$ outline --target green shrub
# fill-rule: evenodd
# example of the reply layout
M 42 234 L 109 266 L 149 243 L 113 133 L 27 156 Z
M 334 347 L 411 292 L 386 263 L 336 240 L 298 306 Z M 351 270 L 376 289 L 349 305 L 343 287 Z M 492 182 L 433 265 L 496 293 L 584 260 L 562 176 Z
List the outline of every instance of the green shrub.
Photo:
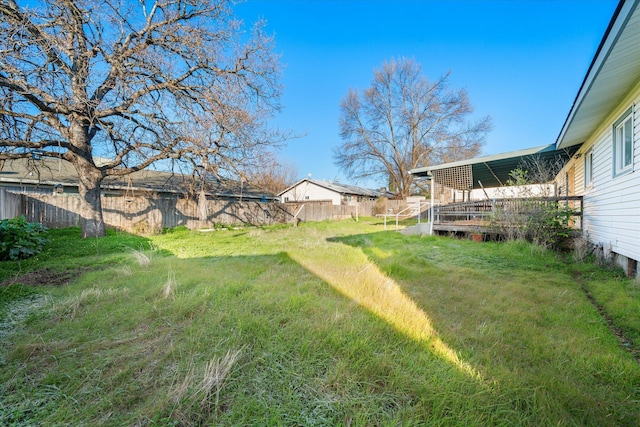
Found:
M 47 228 L 39 223 L 33 223 L 27 222 L 24 216 L 13 218 L 0 221 L 0 260 L 14 260 L 31 257 L 40 253 L 45 245 L 49 240 L 46 236 Z
M 512 170 L 507 185 L 520 187 L 520 199 L 514 199 L 495 208 L 492 223 L 498 233 L 508 240 L 525 240 L 549 248 L 557 249 L 565 240 L 571 236 L 573 230 L 572 223 L 578 212 L 572 206 L 569 201 L 559 200 L 547 200 L 552 194 L 542 194 L 538 196 L 529 186 L 533 184 L 545 184 L 553 175 L 543 175 L 558 169 L 561 165 L 539 163 L 535 168 L 530 166 L 533 173 L 526 169 L 520 168 Z

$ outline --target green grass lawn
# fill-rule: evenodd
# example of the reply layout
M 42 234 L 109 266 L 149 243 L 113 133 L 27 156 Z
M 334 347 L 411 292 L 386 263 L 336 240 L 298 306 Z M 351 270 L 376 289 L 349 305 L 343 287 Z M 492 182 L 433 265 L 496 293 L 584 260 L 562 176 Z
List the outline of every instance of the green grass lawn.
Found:
M 523 243 L 482 243 L 434 237 L 403 236 L 370 219 L 358 222 L 348 221 L 204 232 L 181 229 L 146 238 L 110 231 L 106 239 L 82 240 L 78 229 L 54 230 L 47 250 L 33 260 L 0 263 L 0 419 L 0 425 L 333 425 L 354 426 L 417 425 L 638 426 L 640 417 L 640 285 L 617 271 L 582 262 Z

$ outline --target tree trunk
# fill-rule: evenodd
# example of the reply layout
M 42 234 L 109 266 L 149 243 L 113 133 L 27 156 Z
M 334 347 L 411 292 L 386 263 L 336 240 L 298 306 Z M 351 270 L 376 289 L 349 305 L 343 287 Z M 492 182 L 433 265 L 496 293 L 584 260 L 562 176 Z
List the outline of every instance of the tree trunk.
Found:
M 83 238 L 92 237 L 101 237 L 105 236 L 105 226 L 104 222 L 100 196 L 101 192 L 100 189 L 102 180 L 102 176 L 95 170 L 87 170 L 88 168 L 81 170 L 79 165 L 75 165 L 79 175 L 79 189 L 81 204 L 81 225 Z
M 68 153 L 69 157 L 77 172 L 79 181 L 78 187 L 81 203 L 80 210 L 82 234 L 82 238 L 95 237 L 101 237 L 105 236 L 105 228 L 101 203 L 100 190 L 103 174 L 96 166 L 93 160 L 92 154 L 91 143 L 88 132 L 89 125 L 86 120 L 79 119 L 71 122 L 70 129 L 70 142 L 77 149 L 75 154 Z

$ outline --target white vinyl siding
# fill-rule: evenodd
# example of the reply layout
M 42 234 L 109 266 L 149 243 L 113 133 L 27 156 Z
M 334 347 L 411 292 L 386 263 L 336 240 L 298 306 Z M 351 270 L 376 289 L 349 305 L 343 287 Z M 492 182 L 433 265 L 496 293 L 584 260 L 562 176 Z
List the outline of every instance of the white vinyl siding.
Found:
M 341 194 L 308 181 L 303 181 L 296 185 L 280 196 L 283 200 L 287 199 L 291 202 L 296 201 L 310 201 L 331 200 L 333 205 L 341 205 Z
M 637 170 L 640 166 L 640 150 L 633 146 L 640 137 L 639 117 L 637 112 L 629 108 L 630 103 L 628 98 L 626 105 L 621 105 L 616 113 L 585 143 L 579 152 L 586 153 L 591 152 L 592 186 L 582 186 L 583 200 L 583 227 L 585 234 L 591 242 L 602 245 L 621 255 L 640 261 L 640 174 Z M 586 184 L 587 179 L 584 175 L 586 162 L 576 162 L 576 179 L 578 175 L 578 168 Z M 633 97 L 635 102 L 640 101 L 640 88 L 637 87 Z M 621 134 L 624 138 L 624 144 L 616 144 Z M 622 174 L 614 174 L 618 165 Z M 616 156 L 616 145 L 620 148 Z M 631 160 L 626 157 L 630 152 Z M 627 146 L 630 139 L 632 146 Z

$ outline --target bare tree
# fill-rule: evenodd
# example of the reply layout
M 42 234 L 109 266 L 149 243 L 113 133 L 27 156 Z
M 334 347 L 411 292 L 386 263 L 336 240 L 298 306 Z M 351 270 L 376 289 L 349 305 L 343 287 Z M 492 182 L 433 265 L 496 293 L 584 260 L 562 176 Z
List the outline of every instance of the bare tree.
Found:
M 232 14 L 233 0 L 142 0 L 133 2 L 118 0 L 44 0 L 19 4 L 14 0 L 0 0 L 0 159 L 25 158 L 36 150 L 42 155 L 65 159 L 73 164 L 79 174 L 79 191 L 83 204 L 83 236 L 103 236 L 104 228 L 100 198 L 100 185 L 106 176 L 128 174 L 162 161 L 173 166 L 182 164 L 191 171 L 201 170 L 220 174 L 259 159 L 265 149 L 281 141 L 281 137 L 266 130 L 266 120 L 279 108 L 280 84 L 280 64 L 273 52 L 273 40 L 263 33 L 263 23 L 257 23 L 248 34 Z M 108 159 L 97 163 L 96 156 Z
M 260 168 L 253 169 L 247 172 L 247 179 L 250 183 L 258 188 L 276 195 L 280 192 L 296 182 L 299 173 L 296 167 L 291 164 L 278 161 L 273 155 L 271 157 L 264 160 Z
M 422 75 L 421 67 L 412 59 L 401 59 L 383 63 L 380 69 L 375 69 L 372 85 L 361 93 L 351 89 L 341 102 L 340 133 L 343 143 L 334 152 L 335 163 L 353 179 L 379 178 L 395 189 L 400 197 L 406 197 L 412 190 L 413 176 L 408 172 L 414 168 L 469 158 L 477 155 L 491 126 L 489 117 L 473 122 L 468 121 L 467 116 L 473 112 L 465 90 L 452 91 L 448 87 L 448 74 L 433 82 Z

